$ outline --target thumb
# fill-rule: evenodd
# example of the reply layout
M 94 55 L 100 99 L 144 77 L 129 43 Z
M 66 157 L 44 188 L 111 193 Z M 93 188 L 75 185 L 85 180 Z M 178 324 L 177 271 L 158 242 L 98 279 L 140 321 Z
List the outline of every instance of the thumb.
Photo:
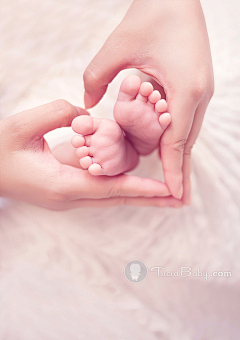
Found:
M 197 105 L 195 100 L 189 96 L 175 93 L 174 98 L 168 101 L 168 109 L 171 115 L 171 123 L 162 136 L 160 144 L 163 170 L 166 183 L 173 197 L 180 199 L 183 193 L 183 175 L 182 170 L 184 151 L 185 146 L 191 129 Z
M 125 50 L 122 42 L 118 42 L 118 37 L 114 35 L 109 37 L 101 49 L 96 56 L 95 56 L 86 69 L 83 76 L 84 82 L 85 91 L 84 100 L 86 108 L 90 108 L 94 106 L 98 103 L 105 93 L 109 84 L 121 70 L 128 67 L 127 56 L 128 52 L 126 53 L 123 51 Z M 117 48 L 121 45 L 121 49 Z
M 43 105 L 29 110 L 24 111 L 15 115 L 15 116 L 24 128 L 24 131 L 21 130 L 25 140 L 36 136 L 42 138 L 44 134 L 55 129 L 63 127 L 71 126 L 72 120 L 76 117 L 80 115 L 89 115 L 89 113 L 85 110 L 74 106 L 68 102 L 61 99 Z

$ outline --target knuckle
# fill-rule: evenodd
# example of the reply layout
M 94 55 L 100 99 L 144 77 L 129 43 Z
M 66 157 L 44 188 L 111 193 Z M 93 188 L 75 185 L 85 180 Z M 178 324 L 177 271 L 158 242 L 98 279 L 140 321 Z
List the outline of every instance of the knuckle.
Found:
M 126 197 L 117 197 L 114 201 L 114 206 L 123 206 L 128 205 L 128 201 Z
M 90 69 L 90 64 L 86 69 L 83 74 L 83 80 L 85 84 L 89 82 L 89 80 L 91 77 L 92 73 Z
M 126 197 L 123 197 L 119 198 L 119 205 L 124 205 L 124 206 L 128 205 L 128 198 Z
M 54 203 L 59 203 L 68 201 L 67 195 L 63 194 L 65 193 L 59 192 L 56 190 L 51 190 L 50 196 L 49 199 L 51 201 Z
M 111 185 L 108 191 L 108 195 L 109 199 L 111 197 L 121 197 L 121 177 L 119 176 L 117 176 L 114 178 L 113 185 Z
M 53 203 L 53 206 L 67 202 L 69 202 L 71 199 L 70 195 L 63 187 L 61 183 L 57 183 L 57 184 L 53 182 L 49 186 L 49 191 L 48 200 Z
M 68 196 L 66 194 L 59 192 L 55 192 L 54 195 L 54 201 L 57 202 L 64 202 L 68 201 Z
M 191 156 L 191 152 L 194 145 L 192 144 L 188 144 L 190 145 L 185 145 L 184 151 L 184 155 L 187 156 Z
M 68 114 L 69 112 L 69 115 L 72 111 L 72 107 L 73 107 L 69 102 L 64 99 L 59 99 L 54 102 L 54 103 L 56 111 L 60 112 L 59 113 L 63 112 Z
M 61 119 L 63 124 L 67 124 L 72 121 L 75 115 L 75 110 L 74 106 L 67 101 L 63 99 L 59 99 L 54 102 L 54 109 L 56 113 L 60 118 Z
M 167 141 L 163 141 L 161 144 L 161 146 L 165 147 L 170 148 L 175 151 L 181 153 L 183 153 L 187 140 L 186 138 L 180 138 L 176 140 L 172 142 L 173 141 L 169 142 Z
M 21 113 L 19 113 L 6 119 L 5 126 L 6 131 L 12 135 L 17 136 L 22 138 L 23 136 L 27 135 L 28 131 L 28 127 L 24 119 L 17 119 L 18 117 L 23 118 L 19 115 L 21 115 Z
M 214 92 L 214 78 L 213 73 L 210 72 L 205 70 L 198 76 L 200 77 L 195 78 L 192 84 L 192 86 L 190 90 L 190 96 L 197 100 L 201 100 L 203 96 L 210 96 L 210 98 L 213 96 Z
M 206 87 L 203 81 L 201 81 L 199 82 L 194 84 L 191 89 L 190 93 L 191 97 L 198 101 L 202 98 L 205 92 L 206 88 Z

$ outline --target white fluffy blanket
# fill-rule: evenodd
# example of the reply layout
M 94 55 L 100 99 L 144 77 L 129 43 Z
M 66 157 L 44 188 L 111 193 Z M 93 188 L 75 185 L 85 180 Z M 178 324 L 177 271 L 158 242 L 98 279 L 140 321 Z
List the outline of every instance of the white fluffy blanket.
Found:
M 216 89 L 193 153 L 193 205 L 180 210 L 130 207 L 94 208 L 84 208 L 66 212 L 52 212 L 23 203 L 9 200 L 1 207 L 0 251 L 0 340 L 96 340 L 141 340 L 238 340 L 240 336 L 240 144 L 240 43 L 239 0 L 202 0 L 209 31 L 215 71 Z M 60 98 L 64 98 L 74 104 L 83 105 L 83 89 L 82 74 L 88 63 L 123 16 L 130 4 L 130 0 L 1 0 L 0 36 L 1 92 L 1 117 Z M 137 284 L 128 282 L 123 274 L 124 266 L 132 259 L 143 260 L 150 271 L 144 282 Z M 119 75 L 114 81 L 104 99 L 91 113 L 96 116 L 110 117 L 121 79 L 128 71 Z M 155 266 L 164 267 L 166 271 L 178 271 L 179 267 L 188 266 L 194 271 L 208 272 L 209 276 L 206 281 L 201 277 L 159 277 L 149 269 Z M 160 166 L 154 155 L 141 163 L 136 172 L 146 176 L 156 176 Z M 48 135 L 52 146 L 68 136 L 68 132 L 63 129 Z M 231 271 L 231 277 L 216 277 L 210 276 L 213 271 Z

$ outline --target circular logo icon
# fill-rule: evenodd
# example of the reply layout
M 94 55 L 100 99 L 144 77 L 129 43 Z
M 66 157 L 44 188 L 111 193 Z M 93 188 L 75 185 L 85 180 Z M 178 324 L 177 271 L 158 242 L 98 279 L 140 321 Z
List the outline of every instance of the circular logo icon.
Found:
M 125 267 L 125 275 L 126 277 L 130 282 L 137 283 L 141 282 L 146 278 L 147 274 L 147 268 L 145 264 L 141 261 L 137 260 L 133 260 L 129 262 L 128 262 L 126 266 Z

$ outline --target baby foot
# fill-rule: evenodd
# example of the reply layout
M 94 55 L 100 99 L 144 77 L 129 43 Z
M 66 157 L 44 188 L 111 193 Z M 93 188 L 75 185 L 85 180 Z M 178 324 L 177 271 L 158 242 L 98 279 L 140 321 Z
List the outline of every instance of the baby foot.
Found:
M 136 167 L 138 160 L 138 154 L 131 144 L 125 137 L 123 131 L 115 121 L 108 119 L 102 119 L 89 116 L 79 116 L 73 120 L 72 127 L 75 132 L 79 134 L 72 138 L 72 145 L 77 148 L 76 153 L 80 160 L 81 167 L 88 170 L 90 174 L 97 176 L 98 175 L 105 175 L 112 176 L 129 171 Z
M 169 113 L 166 113 L 167 108 L 167 104 L 165 100 L 161 98 L 159 91 L 154 91 L 151 83 L 147 82 L 142 83 L 139 77 L 135 75 L 132 75 L 125 78 L 121 85 L 117 101 L 114 108 L 114 117 L 117 123 L 121 126 L 125 133 L 127 138 L 133 145 L 137 152 L 142 155 L 150 154 L 155 148 L 159 146 L 160 138 L 164 131 L 171 122 L 171 117 Z

